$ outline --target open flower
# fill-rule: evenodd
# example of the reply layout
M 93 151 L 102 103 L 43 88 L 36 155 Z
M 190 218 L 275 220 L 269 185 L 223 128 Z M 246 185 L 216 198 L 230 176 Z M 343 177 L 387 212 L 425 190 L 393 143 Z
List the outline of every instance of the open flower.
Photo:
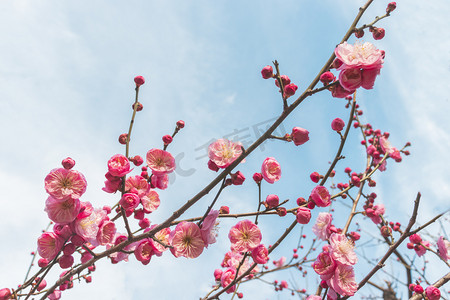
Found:
M 228 236 L 230 240 L 232 245 L 231 247 L 234 251 L 243 252 L 251 251 L 255 248 L 261 243 L 262 237 L 260 230 L 254 223 L 249 220 L 242 220 L 232 227 L 230 231 Z
M 322 280 L 327 280 L 331 278 L 334 274 L 337 264 L 331 256 L 332 255 L 328 252 L 323 252 L 318 255 L 318 256 L 316 260 L 312 265 L 313 268 L 316 273 L 320 275 Z
M 330 213 L 322 212 L 317 216 L 316 222 L 312 229 L 312 230 L 317 237 L 322 240 L 327 240 L 331 234 L 330 229 L 331 224 L 332 220 L 332 216 Z
M 60 200 L 64 200 L 69 198 L 73 198 L 78 199 L 86 190 L 87 183 L 83 174 L 77 171 L 73 170 L 69 170 L 62 168 L 53 169 L 45 178 L 45 188 L 48 194 L 49 194 L 54 198 Z
M 440 257 L 445 261 L 447 261 L 450 257 L 450 243 L 449 241 L 444 239 L 443 236 L 440 236 L 437 242 L 438 252 Z
M 46 202 L 45 211 L 47 212 L 49 219 L 56 223 L 61 224 L 67 224 L 75 220 L 81 208 L 80 201 L 81 200 L 77 199 L 69 198 L 65 200 L 59 200 L 49 196 Z
M 151 189 L 150 188 L 147 192 L 140 200 L 143 206 L 144 212 L 149 213 L 153 212 L 155 210 L 159 207 L 160 203 L 159 195 L 158 194 L 155 190 Z
M 38 252 L 40 256 L 50 261 L 50 260 L 54 259 L 61 249 L 63 245 L 63 240 L 54 233 L 52 232 L 44 232 L 38 239 Z
M 112 156 L 110 160 L 108 162 L 108 170 L 110 174 L 111 175 L 117 177 L 122 177 L 132 171 L 132 169 L 130 169 L 130 163 L 128 159 L 128 158 L 123 155 L 119 154 L 115 154 L 117 155 Z
M 337 58 L 344 63 L 339 67 L 339 70 L 354 68 L 371 69 L 375 69 L 380 68 L 383 63 L 383 59 L 381 50 L 377 49 L 372 43 L 366 42 L 363 44 L 357 41 L 354 45 L 344 42 L 336 47 L 335 52 Z
M 152 149 L 147 152 L 146 158 L 148 167 L 152 170 L 154 175 L 161 176 L 165 174 L 168 174 L 174 171 L 175 167 L 175 160 L 173 156 L 168 152 L 164 150 L 158 149 Z
M 348 239 L 345 235 L 333 233 L 330 237 L 331 250 L 331 254 L 334 259 L 341 264 L 348 265 L 354 265 L 357 261 L 357 257 L 354 251 L 353 241 Z
M 242 153 L 242 147 L 241 143 L 237 142 L 237 143 L 224 139 L 219 139 L 214 142 L 209 146 L 208 151 L 208 156 L 215 165 L 220 168 L 226 168 L 238 158 Z
M 331 203 L 331 197 L 326 187 L 320 185 L 315 187 L 312 191 L 310 196 L 314 202 L 318 207 L 326 207 L 330 205 Z
M 279 163 L 273 157 L 269 157 L 264 160 L 264 161 L 262 165 L 261 172 L 262 175 L 265 180 L 269 183 L 273 183 L 277 181 L 281 178 L 281 168 Z
M 216 221 L 219 214 L 219 210 L 211 210 L 207 216 L 204 220 L 204 221 L 201 228 L 201 232 L 202 238 L 205 244 L 206 249 L 210 243 L 211 244 L 212 244 L 216 242 L 216 230 L 214 230 L 214 229 L 216 225 Z
M 335 268 L 335 274 L 329 282 L 331 286 L 336 292 L 342 296 L 353 296 L 358 289 L 358 285 L 355 280 L 354 271 L 353 267 L 348 265 L 339 265 Z
M 176 226 L 175 230 L 170 233 L 170 237 L 169 239 L 172 246 L 171 251 L 175 257 L 183 256 L 187 258 L 195 258 L 199 256 L 203 251 L 205 245 L 202 237 L 200 229 L 197 224 L 191 222 L 187 222 L 183 221 Z

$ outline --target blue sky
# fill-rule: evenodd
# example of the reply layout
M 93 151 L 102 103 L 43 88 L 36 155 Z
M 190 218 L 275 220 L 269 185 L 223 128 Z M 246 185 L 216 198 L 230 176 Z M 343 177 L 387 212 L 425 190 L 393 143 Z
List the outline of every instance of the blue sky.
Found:
M 261 79 L 260 69 L 277 58 L 281 69 L 302 90 L 309 84 L 342 37 L 363 1 L 327 1 L 314 2 L 304 1 L 246 1 L 197 1 L 193 3 L 177 1 L 77 1 L 4 1 L 0 3 L 0 123 L 3 145 L 0 149 L 0 198 L 4 213 L 0 221 L 0 236 L 3 241 L 0 253 L 1 274 L 0 287 L 17 285 L 23 277 L 37 238 L 48 221 L 44 208 L 45 194 L 42 179 L 68 155 L 77 161 L 76 169 L 84 173 L 88 181 L 88 190 L 83 198 L 97 206 L 114 203 L 118 199 L 101 191 L 108 158 L 125 150 L 116 142 L 119 135 L 127 130 L 133 101 L 133 76 L 143 75 L 147 81 L 140 91 L 144 110 L 137 115 L 130 153 L 144 155 L 152 147 L 161 147 L 161 135 L 172 133 L 176 120 L 185 119 L 186 126 L 169 149 L 175 155 L 184 155 L 179 166 L 194 173 L 186 177 L 178 171 L 169 189 L 160 193 L 162 206 L 150 219 L 155 224 L 204 186 L 214 175 L 208 170 L 200 148 L 212 139 L 230 135 L 236 130 L 246 134 L 249 140 L 257 138 L 253 126 L 273 119 L 281 112 L 281 101 L 272 82 Z M 448 155 L 450 125 L 447 119 L 450 106 L 447 88 L 450 67 L 448 21 L 450 6 L 443 0 L 430 4 L 424 1 L 397 1 L 398 9 L 378 26 L 386 28 L 386 37 L 374 44 L 387 52 L 385 64 L 373 90 L 358 92 L 364 120 L 391 134 L 391 142 L 399 148 L 410 140 L 412 155 L 399 164 L 389 163 L 387 173 L 375 177 L 378 184 L 375 190 L 391 216 L 400 215 L 399 221 L 406 224 L 412 201 L 419 190 L 423 195 L 420 223 L 449 208 Z M 189 299 L 202 297 L 213 282 L 212 272 L 218 266 L 229 246 L 226 236 L 233 221 L 221 222 L 219 243 L 211 247 L 197 260 L 175 259 L 167 254 L 144 267 L 135 261 L 113 266 L 106 262 L 100 263 L 91 284 L 77 287 L 63 294 L 64 299 L 141 299 L 146 295 L 162 299 L 174 298 Z M 249 180 L 267 155 L 276 157 L 283 169 L 283 179 L 272 186 L 263 186 L 263 194 L 275 193 L 287 200 L 307 196 L 314 185 L 307 179 L 312 171 L 324 172 L 334 155 L 338 139 L 328 126 L 336 116 L 348 120 L 342 102 L 325 92 L 306 100 L 283 124 L 287 133 L 295 126 L 309 129 L 311 141 L 301 147 L 277 142 L 266 143 L 263 150 L 257 150 L 240 168 Z M 229 205 L 235 213 L 255 209 L 257 191 L 251 179 L 242 186 L 225 191 L 219 205 Z M 357 158 L 337 166 L 338 172 L 348 165 L 356 170 L 364 165 L 358 136 L 354 130 L 343 155 Z M 287 296 L 273 293 L 271 286 L 250 284 L 243 288 L 244 293 L 258 299 Z M 291 222 L 271 217 L 272 221 L 261 223 L 264 243 L 271 244 L 278 234 L 268 229 Z M 370 22 L 374 16 L 382 14 L 388 1 L 376 1 L 361 22 Z M 188 211 L 187 216 L 198 216 L 212 194 Z M 287 244 L 288 249 L 297 243 L 296 232 Z M 304 286 L 314 291 L 314 281 Z M 374 42 L 367 32 L 364 40 Z

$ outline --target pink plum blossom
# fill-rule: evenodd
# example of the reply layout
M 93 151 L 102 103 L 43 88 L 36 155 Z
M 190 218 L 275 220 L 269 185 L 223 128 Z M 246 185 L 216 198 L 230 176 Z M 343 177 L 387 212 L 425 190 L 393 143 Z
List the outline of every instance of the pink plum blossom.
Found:
M 53 169 L 45 178 L 45 188 L 48 194 L 54 198 L 59 200 L 63 200 L 71 198 L 79 199 L 86 190 L 87 183 L 83 174 L 77 171 L 73 170 L 69 170 L 62 168 Z
M 110 160 L 108 162 L 108 172 L 113 176 L 118 177 L 122 177 L 132 171 L 132 169 L 130 169 L 130 163 L 127 157 L 124 156 L 120 154 L 115 154 L 117 155 L 112 156 Z
M 371 89 L 373 88 L 376 77 L 380 74 L 380 68 L 375 68 L 373 69 L 366 69 L 362 70 L 361 77 L 361 86 L 365 89 Z
M 73 168 L 75 164 L 75 162 L 72 158 L 68 157 L 64 159 L 63 158 L 62 165 L 65 169 L 69 169 L 68 170 Z
M 320 296 L 315 295 L 311 295 L 307 297 L 306 300 L 322 300 L 322 297 Z
M 128 261 L 128 258 L 129 254 L 121 251 L 110 254 L 109 257 L 110 257 L 113 264 L 117 263 L 123 260 L 124 261 Z M 127 235 L 119 233 L 116 233 L 115 238 L 114 236 L 114 241 L 113 245 L 118 245 L 128 239 Z M 133 252 L 135 249 L 137 245 L 136 243 L 133 243 L 123 248 L 123 251 L 129 252 Z M 106 246 L 107 249 L 111 248 L 112 245 L 108 244 Z
M 250 221 L 246 219 L 239 222 L 234 226 L 231 229 L 228 236 L 232 245 L 231 246 L 232 249 L 239 252 L 245 252 L 250 251 L 257 247 L 261 242 L 262 236 L 260 230 L 257 225 Z
M 105 186 L 105 187 L 102 188 L 102 190 L 108 193 L 113 193 L 117 192 L 120 188 L 122 181 L 118 176 L 116 180 L 111 180 L 109 179 L 104 182 Z
M 223 287 L 227 287 L 234 279 L 236 274 L 236 270 L 233 268 L 229 268 L 223 272 L 221 278 L 221 286 Z M 227 293 L 231 293 L 235 291 L 236 287 L 234 284 L 232 287 L 231 287 L 226 291 Z
M 164 150 L 154 148 L 148 151 L 146 157 L 148 167 L 151 169 L 154 175 L 161 176 L 173 172 L 175 168 L 175 160 L 173 156 L 168 152 Z
M 272 157 L 267 157 L 262 164 L 261 173 L 263 177 L 267 182 L 272 184 L 273 183 L 277 181 L 281 178 L 281 168 L 279 163 Z
M 60 290 L 56 290 L 52 292 L 48 297 L 49 300 L 59 300 L 61 297 L 61 292 Z
M 330 213 L 322 212 L 317 216 L 316 222 L 312 229 L 312 230 L 317 237 L 318 238 L 324 241 L 328 239 L 331 233 L 330 228 L 332 220 L 332 216 Z
M 334 260 L 329 252 L 321 252 L 318 256 L 316 260 L 312 265 L 313 268 L 316 273 L 320 275 L 322 280 L 327 280 L 331 278 L 334 274 L 335 269 L 337 265 L 337 264 Z
M 153 175 L 151 178 L 151 183 L 154 187 L 159 189 L 164 190 L 168 187 L 169 181 L 169 177 L 167 174 L 161 175 L 157 175 L 153 174 Z
M 297 222 L 300 224 L 308 224 L 311 218 L 311 212 L 309 208 L 305 207 L 300 207 L 297 209 L 296 218 Z
M 338 118 L 336 118 L 332 121 L 331 125 L 332 129 L 337 132 L 342 131 L 343 127 L 344 129 L 345 123 L 342 119 Z
M 440 236 L 437 242 L 438 253 L 441 258 L 445 261 L 447 261 L 450 257 L 450 242 L 447 240 L 442 237 L 444 236 Z
M 113 243 L 116 232 L 116 230 L 115 223 L 111 221 L 104 221 L 100 227 L 97 234 L 97 240 L 100 245 L 104 245 Z
M 335 270 L 335 275 L 329 280 L 329 284 L 336 292 L 342 296 L 353 296 L 358 289 L 358 285 L 355 280 L 354 270 L 352 266 L 338 264 Z
M 255 263 L 260 264 L 265 264 L 268 262 L 269 258 L 268 254 L 268 250 L 262 243 L 252 250 L 252 251 L 251 255 Z
M 160 203 L 159 195 L 158 194 L 155 190 L 151 189 L 150 188 L 147 192 L 140 200 L 143 206 L 144 212 L 149 213 L 153 212 L 155 210 L 159 207 Z
M 341 70 L 352 68 L 373 69 L 380 68 L 383 63 L 383 59 L 381 50 L 377 49 L 372 43 L 366 42 L 363 44 L 358 41 L 353 45 L 345 42 L 337 46 L 335 50 L 336 57 L 344 63 L 338 68 Z
M 331 203 L 331 197 L 326 187 L 320 185 L 315 187 L 312 191 L 310 196 L 314 202 L 318 207 L 326 207 L 330 205 Z
M 134 175 L 136 176 L 131 176 L 126 180 L 125 185 L 125 190 L 126 192 L 135 193 L 140 197 L 141 197 L 146 194 L 147 191 L 149 187 L 147 180 L 143 177 L 139 175 Z
M 237 268 L 239 265 L 243 257 L 243 256 L 240 252 L 234 251 L 230 251 L 226 253 L 223 260 L 221 264 L 222 267 L 230 267 Z
M 291 137 L 295 145 L 297 146 L 301 145 L 305 143 L 309 140 L 309 131 L 303 128 L 298 127 L 294 127 L 292 130 Z
M 169 245 L 169 240 L 170 232 L 171 232 L 170 228 L 164 228 L 157 232 L 154 236 L 157 240 L 165 244 L 165 245 Z M 161 254 L 168 249 L 164 246 L 156 241 L 152 240 L 150 240 L 155 250 L 155 255 L 159 256 L 163 255 Z M 149 230 L 150 230 L 157 226 L 156 224 L 151 226 Z
M 341 264 L 348 265 L 354 265 L 357 261 L 357 257 L 355 251 L 354 253 L 354 248 L 353 241 L 342 234 L 332 233 L 329 239 L 331 247 L 331 254 L 332 258 Z
M 440 290 L 433 286 L 429 286 L 425 289 L 425 293 L 428 299 L 429 300 L 438 300 L 442 297 L 441 296 Z
M 41 257 L 46 259 L 50 261 L 50 260 L 54 259 L 63 246 L 63 240 L 53 232 L 45 232 L 39 237 L 37 242 L 38 244 L 38 252 Z
M 211 210 L 207 216 L 204 220 L 204 221 L 201 228 L 201 232 L 202 238 L 205 244 L 205 247 L 208 248 L 208 245 L 216 242 L 216 232 L 214 229 L 216 225 L 216 221 L 219 214 L 219 210 Z
M 208 152 L 208 156 L 211 161 L 216 164 L 217 167 L 221 168 L 225 168 L 232 164 L 242 153 L 242 147 L 241 143 L 237 142 L 237 143 L 230 141 L 226 139 L 218 139 L 218 140 L 209 145 Z
M 100 227 L 102 222 L 107 218 L 106 212 L 101 209 L 95 209 L 90 215 L 84 218 L 76 220 L 74 225 L 76 233 L 84 239 L 93 245 L 98 245 L 97 236 Z
M 380 224 L 382 221 L 380 215 L 383 216 L 385 212 L 385 208 L 383 204 L 378 204 L 374 206 L 373 207 L 373 215 L 369 216 L 374 223 L 376 224 Z
M 140 201 L 140 199 L 138 195 L 133 193 L 125 193 L 119 202 L 122 207 L 126 210 L 133 210 L 139 205 Z
M 205 246 L 204 242 L 202 238 L 201 231 L 197 224 L 191 222 L 187 222 L 183 221 L 177 225 L 175 229 L 170 234 L 169 241 L 172 246 L 171 251 L 175 257 L 183 256 L 187 258 L 196 258 L 202 253 Z
M 345 98 L 355 92 L 355 90 L 349 91 L 344 88 L 340 83 L 336 83 L 338 84 L 333 85 L 331 89 L 332 97 L 339 98 Z
M 137 260 L 141 262 L 145 265 L 149 263 L 154 253 L 154 249 L 149 239 L 145 239 L 141 241 L 140 241 L 136 248 L 135 247 L 134 253 Z
M 79 199 L 69 198 L 65 200 L 60 200 L 56 199 L 51 196 L 49 196 L 46 201 L 45 207 L 45 211 L 47 212 L 49 219 L 56 223 L 61 224 L 67 224 L 75 220 L 81 208 L 80 201 Z

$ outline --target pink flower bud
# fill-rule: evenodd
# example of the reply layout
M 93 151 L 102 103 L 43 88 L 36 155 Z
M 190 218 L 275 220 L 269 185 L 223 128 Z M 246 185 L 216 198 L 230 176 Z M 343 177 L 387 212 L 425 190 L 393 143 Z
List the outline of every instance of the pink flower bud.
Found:
M 268 79 L 273 77 L 273 69 L 272 67 L 268 65 L 263 68 L 261 72 L 262 76 L 264 79 Z
M 228 206 L 221 206 L 219 210 L 219 213 L 222 214 L 229 214 L 230 212 L 230 210 Z
M 414 293 L 415 292 L 419 294 L 422 294 L 424 291 L 423 287 L 419 285 L 415 285 L 414 289 Z
M 298 223 L 303 224 L 308 224 L 311 218 L 311 212 L 309 208 L 303 207 L 299 207 L 297 210 L 296 219 Z
M 329 71 L 328 71 L 321 74 L 320 79 L 321 82 L 326 85 L 335 80 L 335 77 L 333 73 Z
M 283 84 L 283 86 L 285 86 L 289 84 L 290 84 L 291 81 L 287 75 L 281 75 L 280 77 Z M 278 81 L 279 80 L 275 80 L 275 85 L 278 87 L 280 87 Z
M 277 209 L 276 207 L 277 214 L 282 217 L 285 216 L 286 216 L 287 212 L 286 208 L 282 207 L 278 207 Z
M 214 277 L 216 281 L 220 281 L 223 271 L 220 269 L 216 269 L 214 272 Z
M 70 170 L 68 169 L 72 169 L 75 164 L 75 162 L 72 158 L 68 157 L 66 158 L 62 161 L 62 165 L 64 168 L 65 169 Z
M 273 208 L 279 205 L 279 197 L 277 195 L 271 194 L 267 196 L 266 201 L 267 204 L 269 208 Z
M 42 268 L 46 267 L 49 263 L 49 261 L 47 259 L 43 258 L 42 258 L 38 260 L 38 265 L 41 269 Z
M 411 283 L 410 285 L 409 283 L 409 289 L 410 291 L 414 291 L 415 284 Z
M 142 165 L 143 161 L 143 158 L 141 156 L 137 155 L 133 157 L 132 160 L 133 164 L 136 166 L 138 166 Z
M 145 80 L 143 76 L 136 76 L 134 79 L 135 82 L 137 87 L 138 87 L 144 84 L 145 82 Z
M 388 4 L 386 9 L 386 13 L 388 13 L 388 14 L 396 9 L 396 2 L 392 2 Z
M 6 300 L 11 299 L 11 291 L 7 288 L 2 288 L 4 289 L 0 289 L 0 300 Z
M 385 35 L 385 29 L 381 28 L 377 28 L 371 33 L 373 34 L 373 38 L 376 40 L 378 40 L 382 39 Z
M 409 239 L 412 243 L 416 244 L 420 244 L 422 241 L 422 237 L 421 239 L 420 235 L 416 234 L 414 234 L 410 236 Z
M 350 238 L 354 241 L 356 241 L 360 239 L 360 234 L 356 232 L 350 232 L 349 234 Z
M 333 62 L 331 66 L 331 68 L 337 69 L 341 66 L 342 66 L 343 63 L 340 59 L 336 58 Z
M 425 291 L 425 293 L 429 300 L 439 300 L 441 296 L 440 290 L 433 286 L 428 286 Z
M 342 119 L 338 118 L 336 118 L 332 121 L 331 125 L 331 127 L 334 131 L 341 132 L 345 125 L 345 123 Z
M 253 178 L 253 179 L 256 183 L 260 183 L 262 181 L 263 177 L 261 173 L 254 173 Z
M 305 129 L 298 127 L 294 127 L 292 130 L 291 136 L 294 143 L 297 146 L 301 145 L 305 143 L 309 140 L 309 131 Z
M 360 30 L 355 30 L 355 37 L 358 38 L 358 39 L 363 37 L 364 35 L 364 30 L 362 29 L 358 29 Z
M 288 97 L 293 96 L 298 88 L 298 86 L 294 84 L 289 84 L 284 87 L 284 96 L 288 98 Z
M 265 264 L 269 261 L 268 250 L 263 244 L 260 244 L 260 245 L 253 249 L 251 255 L 255 263 L 260 264 Z
M 231 178 L 233 186 L 234 185 L 242 185 L 245 180 L 245 178 L 241 171 L 237 171 L 235 174 L 231 174 Z
M 44 280 L 42 280 L 37 287 L 36 290 L 39 291 L 43 290 L 47 285 L 46 281 Z M 38 281 L 40 280 L 36 280 L 36 282 Z M 38 279 L 37 277 L 36 279 Z
M 177 128 L 180 128 L 178 129 L 184 128 L 185 124 L 186 123 L 182 120 L 178 120 L 176 124 Z
M 126 210 L 133 210 L 139 205 L 140 201 L 140 200 L 139 196 L 133 193 L 125 193 L 119 202 L 122 207 Z
M 74 257 L 71 255 L 64 255 L 60 257 L 58 261 L 61 268 L 64 269 L 70 268 L 73 265 L 74 261 Z
M 63 253 L 66 255 L 71 255 L 75 252 L 76 248 L 74 244 L 73 243 L 69 243 L 65 245 L 63 249 Z
M 390 228 L 387 226 L 382 226 L 380 230 L 382 236 L 384 237 L 388 237 L 390 236 L 392 232 L 391 228 Z
M 307 203 L 307 202 L 303 197 L 299 197 L 296 202 L 297 202 L 297 205 L 300 206 L 301 206 Z
M 330 205 L 331 203 L 331 197 L 326 187 L 322 186 L 316 186 L 312 191 L 310 196 L 311 198 L 317 206 L 322 207 L 326 207 Z
M 209 160 L 208 163 L 208 168 L 213 171 L 217 172 L 219 169 L 219 167 L 211 160 Z
M 166 145 L 170 144 L 173 140 L 172 136 L 170 135 L 166 135 L 162 137 L 162 139 L 164 143 L 164 145 Z
M 136 104 L 137 107 L 136 108 L 136 111 L 142 111 L 143 109 L 143 105 L 139 102 L 135 103 L 133 103 L 132 106 L 133 111 Z
M 310 178 L 314 183 L 318 183 L 320 179 L 320 176 L 318 172 L 314 172 L 310 174 Z
M 120 144 L 126 144 L 127 142 L 127 135 L 128 137 L 127 133 L 124 133 L 120 135 L 118 140 Z
M 147 218 L 143 218 L 143 219 L 139 221 L 139 226 L 143 229 L 148 228 L 150 225 L 150 220 Z

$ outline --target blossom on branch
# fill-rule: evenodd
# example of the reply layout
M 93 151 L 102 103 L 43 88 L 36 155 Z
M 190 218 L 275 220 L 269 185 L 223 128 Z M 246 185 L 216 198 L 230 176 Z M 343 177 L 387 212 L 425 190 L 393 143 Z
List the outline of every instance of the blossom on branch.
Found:
M 218 140 L 209 145 L 208 152 L 208 156 L 215 165 L 220 168 L 226 168 L 236 160 L 242 153 L 242 147 L 241 143 L 237 142 L 233 142 L 226 139 L 218 139 Z

